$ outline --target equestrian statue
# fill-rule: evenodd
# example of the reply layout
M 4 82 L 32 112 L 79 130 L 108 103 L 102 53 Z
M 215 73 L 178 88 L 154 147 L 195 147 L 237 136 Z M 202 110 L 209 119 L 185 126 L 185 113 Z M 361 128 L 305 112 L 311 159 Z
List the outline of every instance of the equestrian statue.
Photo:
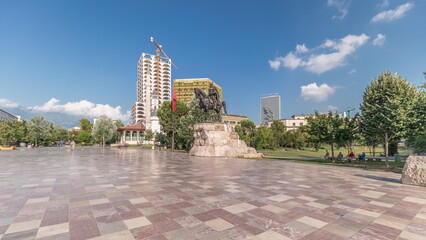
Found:
M 217 121 L 221 123 L 221 110 L 223 109 L 225 114 L 227 114 L 225 101 L 220 101 L 219 96 L 219 94 L 217 90 L 213 85 L 214 84 L 210 84 L 210 86 L 208 90 L 208 95 L 202 90 L 198 88 L 194 88 L 195 96 L 199 101 L 199 103 L 198 107 L 206 112 L 210 110 L 214 110 L 217 114 Z

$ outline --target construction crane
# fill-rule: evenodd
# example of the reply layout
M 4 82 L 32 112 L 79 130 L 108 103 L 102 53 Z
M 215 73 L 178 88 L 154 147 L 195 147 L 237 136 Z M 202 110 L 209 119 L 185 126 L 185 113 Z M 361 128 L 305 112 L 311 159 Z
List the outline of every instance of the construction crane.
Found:
M 168 59 L 173 66 L 177 69 L 177 67 L 168 56 L 163 49 L 162 45 L 158 44 L 154 39 L 155 38 L 151 37 L 150 40 L 153 44 L 154 43 L 157 48 L 156 51 L 156 61 L 155 86 L 156 84 L 155 89 L 157 90 L 154 90 L 157 96 L 157 98 L 160 94 L 160 72 L 159 74 L 160 67 L 161 53 Z M 161 99 L 158 99 L 158 104 L 161 104 Z
M 346 110 L 348 117 L 348 118 L 352 118 L 351 117 L 350 113 L 356 110 L 355 109 L 355 108 L 350 109 L 349 106 L 347 112 Z
M 347 118 L 345 117 L 349 118 L 351 117 L 350 113 L 356 110 L 354 109 L 356 108 L 349 109 L 351 108 L 347 107 L 347 110 L 340 113 L 343 118 Z
M 158 57 L 160 57 L 160 54 L 163 53 L 166 58 L 170 59 L 163 49 L 162 45 L 160 45 L 155 41 L 153 37 L 150 38 L 151 42 L 155 44 L 157 48 L 156 52 Z M 174 62 L 170 60 L 172 65 L 177 69 L 179 68 L 173 63 Z

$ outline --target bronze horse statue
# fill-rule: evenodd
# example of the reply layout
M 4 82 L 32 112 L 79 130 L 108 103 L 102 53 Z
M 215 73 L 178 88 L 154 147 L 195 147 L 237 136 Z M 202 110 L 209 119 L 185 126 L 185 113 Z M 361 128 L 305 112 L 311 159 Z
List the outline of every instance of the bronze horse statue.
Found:
M 227 114 L 225 101 L 221 101 L 218 99 L 218 95 L 217 90 L 214 86 L 209 89 L 209 95 L 208 95 L 202 90 L 198 88 L 194 88 L 195 97 L 199 100 L 199 108 L 203 109 L 206 113 L 210 110 L 214 110 L 217 114 L 217 121 L 221 123 L 221 110 L 223 109 L 225 113 L 226 114 Z

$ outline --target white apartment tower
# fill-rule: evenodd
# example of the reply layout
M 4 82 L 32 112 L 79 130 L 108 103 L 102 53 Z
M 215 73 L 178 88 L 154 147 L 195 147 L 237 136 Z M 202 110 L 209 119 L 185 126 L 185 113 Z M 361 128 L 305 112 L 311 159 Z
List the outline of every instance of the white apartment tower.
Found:
M 155 132 L 160 132 L 159 125 L 157 114 L 156 115 L 158 109 L 164 101 L 170 101 L 171 97 L 171 59 L 162 57 L 158 55 L 154 55 L 143 53 L 142 54 L 138 62 L 138 79 L 136 84 L 137 94 L 137 100 L 132 109 L 132 119 L 134 124 L 138 123 L 142 123 L 147 129 L 151 129 Z

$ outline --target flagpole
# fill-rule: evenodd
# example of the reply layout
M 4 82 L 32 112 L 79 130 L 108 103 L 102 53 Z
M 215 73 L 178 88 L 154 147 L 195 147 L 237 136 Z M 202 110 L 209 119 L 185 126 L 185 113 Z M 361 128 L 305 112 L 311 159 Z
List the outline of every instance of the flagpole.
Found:
M 171 104 L 171 111 L 172 129 L 172 152 L 174 152 L 174 148 L 176 147 L 174 145 L 175 133 L 174 114 L 177 110 L 177 98 L 176 93 L 174 87 L 173 89 L 173 98 Z
M 175 134 L 174 119 L 174 113 L 173 108 L 171 112 L 172 126 L 172 152 L 174 152 L 174 140 Z M 173 103 L 172 101 L 172 105 L 173 107 Z

